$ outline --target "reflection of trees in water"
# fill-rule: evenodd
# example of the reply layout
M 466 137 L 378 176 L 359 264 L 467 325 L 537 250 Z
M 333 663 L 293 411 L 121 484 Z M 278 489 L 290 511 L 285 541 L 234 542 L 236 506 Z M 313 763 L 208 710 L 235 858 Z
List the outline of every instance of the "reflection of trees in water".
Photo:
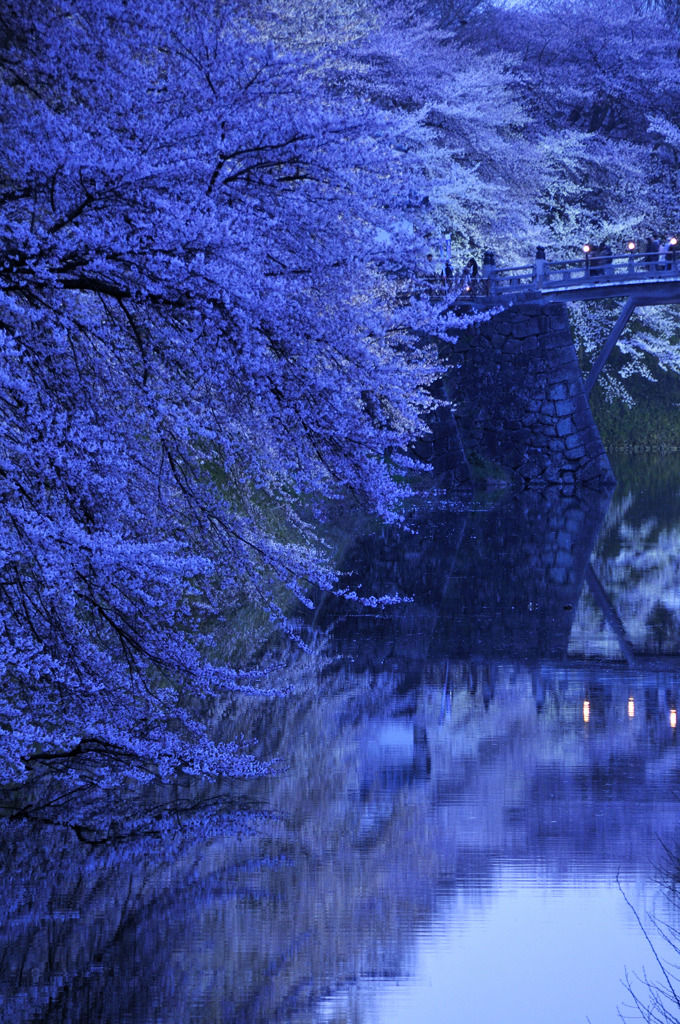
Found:
M 593 559 L 594 569 L 620 620 L 629 643 L 639 653 L 663 655 L 680 653 L 680 506 L 677 499 L 680 488 L 680 464 L 677 457 L 666 455 L 661 458 L 647 457 L 624 461 L 615 467 L 620 484 L 613 498 L 597 543 Z M 603 623 L 602 612 L 590 594 L 584 593 L 576 613 L 570 643 L 570 652 L 618 657 L 621 653 L 619 641 Z
M 394 818 L 411 813 L 398 800 L 385 823 L 389 833 L 374 843 L 361 842 L 360 827 L 365 803 L 357 795 L 360 785 L 355 753 L 357 723 L 377 698 L 365 681 L 339 678 L 335 690 L 316 690 L 311 683 L 281 710 L 283 720 L 262 737 L 263 745 L 289 758 L 292 752 L 302 767 L 276 784 L 275 805 L 284 816 L 279 822 L 255 821 L 226 822 L 229 835 L 150 842 L 109 842 L 95 847 L 74 842 L 62 829 L 44 830 L 26 822 L 4 830 L 3 874 L 9 885 L 7 925 L 15 908 L 10 940 L 3 949 L 3 1019 L 77 1022 L 226 1020 L 250 1024 L 293 1019 L 318 1001 L 331 980 L 344 983 L 367 971 L 397 974 L 402 967 L 401 924 L 427 912 L 433 870 L 410 848 L 403 857 L 385 848 Z M 408 907 L 395 908 L 392 896 L 398 878 L 408 877 Z M 425 736 L 414 729 L 415 777 L 421 776 Z M 266 798 L 269 783 L 257 794 L 244 782 L 242 796 Z M 234 824 L 246 832 L 237 842 Z
M 648 694 L 637 686 L 635 719 L 627 717 L 627 684 L 559 667 L 603 502 L 552 496 L 532 496 L 494 510 L 430 515 L 406 544 L 385 530 L 352 553 L 373 593 L 399 588 L 415 600 L 380 611 L 327 603 L 314 622 L 346 656 L 339 664 L 301 657 L 293 673 L 270 680 L 294 688 L 285 701 L 241 704 L 224 739 L 240 733 L 259 737 L 254 753 L 281 758 L 291 769 L 278 779 L 243 782 L 226 791 L 192 785 L 176 793 L 134 790 L 112 794 L 99 829 L 84 836 L 99 845 L 77 842 L 71 830 L 23 821 L 5 827 L 1 863 L 9 888 L 3 953 L 4 1017 L 20 1022 L 159 1021 L 226 1020 L 246 1023 L 310 1021 L 321 997 L 364 976 L 400 976 L 408 965 L 409 936 L 432 915 L 444 891 L 465 903 L 486 899 L 502 859 L 540 861 L 554 875 L 581 870 L 586 876 L 647 863 L 651 834 L 668 835 L 678 777 L 668 705 L 678 697 L 665 677 L 647 678 Z M 67 821 L 65 792 L 46 787 L 33 795 L 38 818 Z M 194 833 L 172 834 L 183 806 L 196 825 Z M 152 823 L 144 837 L 127 840 L 129 821 Z M 160 823 L 169 830 L 162 841 L 152 838 Z M 584 700 L 589 699 L 590 721 L 583 722 Z
M 680 637 L 680 623 L 676 614 L 660 601 L 656 601 L 652 607 L 645 621 L 646 630 L 645 639 L 645 647 L 657 653 L 670 653 L 678 650 L 678 641 Z
M 443 892 L 467 905 L 487 900 L 502 861 L 540 863 L 556 877 L 575 872 L 594 878 L 603 871 L 647 865 L 654 834 L 667 835 L 675 823 L 676 757 L 670 730 L 645 715 L 641 690 L 635 720 L 628 719 L 625 687 L 598 682 L 591 672 L 465 660 L 430 665 L 415 692 L 406 692 L 399 672 L 314 664 L 307 679 L 300 671 L 296 693 L 269 713 L 254 705 L 235 726 L 259 737 L 264 756 L 285 758 L 291 769 L 278 779 L 241 783 L 238 797 L 273 811 L 274 817 L 233 820 L 243 837 L 220 835 L 214 822 L 211 835 L 90 845 L 26 822 L 4 829 L 2 849 L 3 876 L 7 881 L 3 960 L 5 1020 L 67 1022 L 230 1020 L 250 1024 L 313 1021 L 315 1006 L 324 995 L 361 977 L 399 977 L 408 967 L 410 935 L 433 915 Z M 592 698 L 593 719 L 583 722 L 583 694 Z

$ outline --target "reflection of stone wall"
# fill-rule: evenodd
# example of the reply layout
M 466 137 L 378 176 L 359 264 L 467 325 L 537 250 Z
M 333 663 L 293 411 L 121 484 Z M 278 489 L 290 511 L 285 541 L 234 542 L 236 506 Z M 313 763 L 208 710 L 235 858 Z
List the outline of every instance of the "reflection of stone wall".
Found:
M 545 306 L 524 304 L 505 311 L 462 333 L 454 346 L 443 342 L 440 351 L 452 368 L 444 383 L 445 396 L 454 403 L 457 427 L 468 462 L 480 459 L 510 470 L 516 480 L 532 485 L 550 483 L 570 488 L 580 484 L 600 488 L 613 482 L 613 475 L 586 398 L 569 325 L 566 307 L 558 303 Z M 434 424 L 435 435 L 444 427 L 443 421 Z M 435 453 L 443 442 L 435 436 Z
M 363 537 L 347 553 L 347 564 L 353 567 L 369 593 L 402 593 L 413 600 L 380 611 L 330 602 L 318 622 L 334 621 L 333 636 L 351 654 L 355 664 L 397 664 L 417 680 L 424 665 L 454 657 L 504 657 L 510 654 L 529 661 L 566 656 L 574 612 L 578 603 L 590 554 L 610 498 L 585 488 L 568 497 L 558 487 L 511 496 L 496 507 L 463 512 L 433 508 L 415 511 L 409 522 L 411 534 L 397 529 Z
M 459 550 L 457 569 L 460 579 L 441 604 L 440 614 L 450 616 L 449 651 L 464 656 L 496 657 L 515 654 L 525 660 L 563 657 L 567 651 L 575 607 L 578 603 L 590 554 L 609 500 L 607 496 L 583 492 L 570 498 L 554 488 L 543 492 L 531 492 L 516 501 L 470 517 L 468 532 Z

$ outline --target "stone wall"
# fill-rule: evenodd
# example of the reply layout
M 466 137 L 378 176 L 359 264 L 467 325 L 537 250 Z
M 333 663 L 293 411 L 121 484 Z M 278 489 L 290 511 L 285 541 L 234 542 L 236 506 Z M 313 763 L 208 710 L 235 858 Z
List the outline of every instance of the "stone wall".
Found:
M 569 490 L 585 485 L 599 490 L 611 487 L 614 477 L 586 397 L 570 329 L 567 308 L 561 304 L 539 305 L 523 304 L 504 311 L 453 338 L 440 341 L 441 354 L 451 369 L 442 383 L 442 393 L 454 406 L 455 427 L 441 415 L 432 423 L 435 471 L 441 466 L 456 478 L 463 479 L 465 468 L 454 469 L 455 453 L 462 448 L 468 463 L 492 464 L 508 472 L 513 481 L 523 486 L 559 485 Z

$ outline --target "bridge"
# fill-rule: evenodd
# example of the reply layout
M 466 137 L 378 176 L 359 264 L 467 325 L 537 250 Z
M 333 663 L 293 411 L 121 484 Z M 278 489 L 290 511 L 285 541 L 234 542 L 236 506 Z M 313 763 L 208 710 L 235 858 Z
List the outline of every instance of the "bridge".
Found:
M 586 395 L 590 392 L 636 307 L 680 302 L 680 254 L 667 254 L 627 252 L 615 255 L 587 254 L 579 260 L 549 261 L 539 260 L 532 264 L 509 267 L 493 267 L 489 276 L 465 284 L 455 303 L 478 308 L 508 307 L 521 303 L 539 304 L 625 298 L 625 303 L 584 384 Z
M 627 252 L 618 255 L 585 257 L 577 260 L 551 261 L 539 261 L 529 265 L 493 268 L 490 277 L 482 281 L 469 297 L 475 303 L 503 302 L 566 302 L 635 297 L 637 306 L 680 301 L 680 258 L 669 259 L 653 254 Z
M 491 480 L 505 474 L 509 483 L 523 487 L 560 486 L 569 492 L 582 486 L 605 489 L 613 485 L 614 476 L 589 405 L 589 394 L 636 307 L 680 303 L 680 259 L 677 254 L 637 253 L 633 251 L 615 255 L 596 253 L 577 260 L 547 261 L 539 259 L 524 266 L 484 267 L 482 276 L 458 281 L 445 294 L 442 279 L 430 291 L 431 299 L 446 312 L 488 313 L 462 330 L 445 326 L 437 340 L 441 359 L 449 368 L 436 393 L 454 413 L 438 412 L 432 418 L 432 439 L 424 455 L 447 485 L 473 486 L 476 478 Z M 612 328 L 585 381 L 577 359 L 567 309 L 570 302 L 624 299 Z

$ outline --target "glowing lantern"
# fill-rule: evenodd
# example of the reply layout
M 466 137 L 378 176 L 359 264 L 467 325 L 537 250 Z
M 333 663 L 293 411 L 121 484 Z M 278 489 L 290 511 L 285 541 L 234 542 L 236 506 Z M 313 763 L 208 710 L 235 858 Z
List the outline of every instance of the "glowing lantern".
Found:
M 590 705 L 588 700 L 584 700 L 583 705 L 583 719 L 585 723 L 588 723 L 590 718 Z

